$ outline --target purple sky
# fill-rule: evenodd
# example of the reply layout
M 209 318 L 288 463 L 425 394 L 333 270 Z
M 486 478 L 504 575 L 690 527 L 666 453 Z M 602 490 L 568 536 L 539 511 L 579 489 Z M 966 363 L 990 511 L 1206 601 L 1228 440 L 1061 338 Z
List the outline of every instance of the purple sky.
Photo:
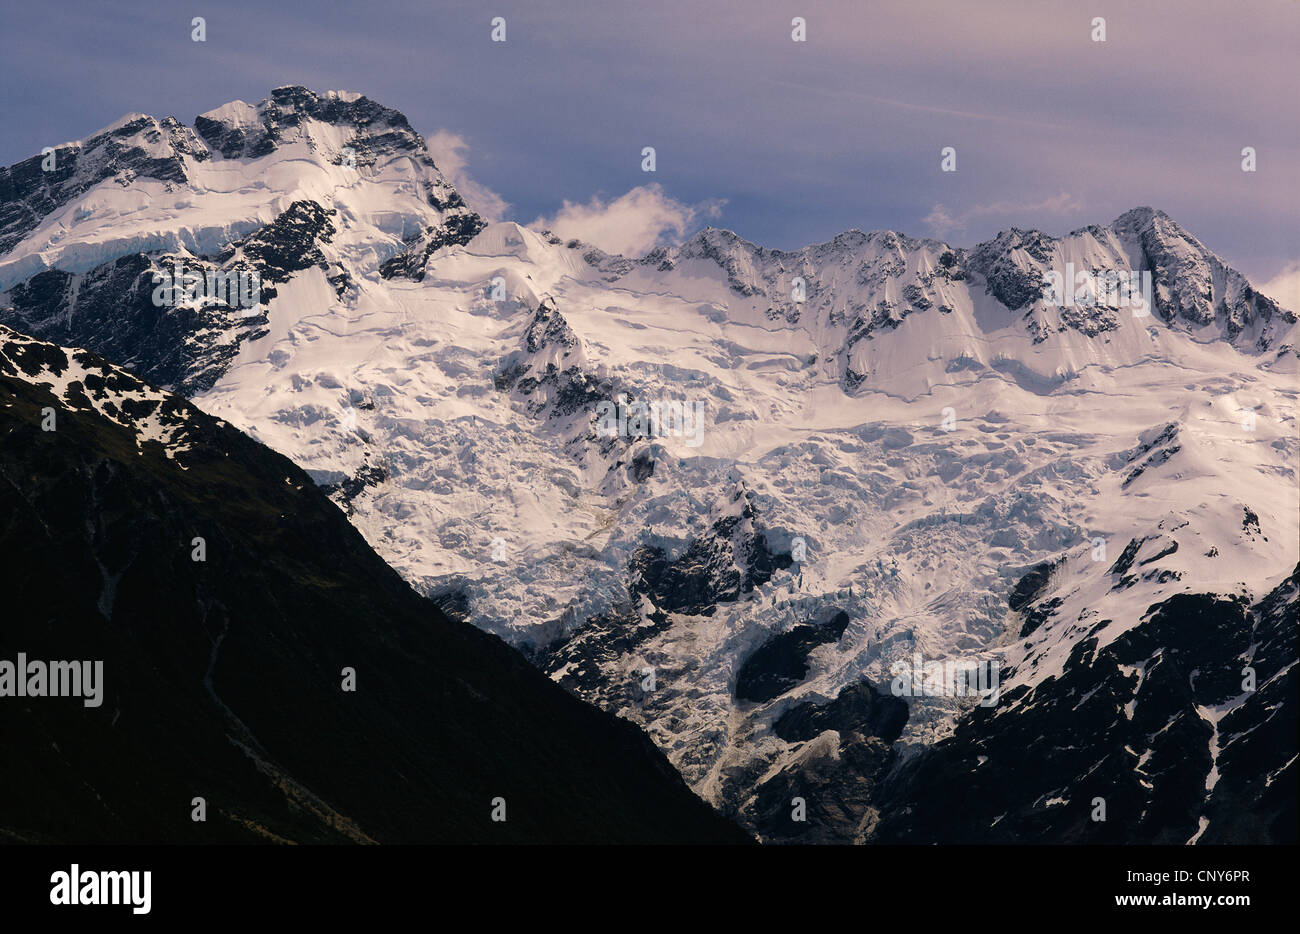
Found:
M 792 248 L 830 238 L 846 228 L 889 228 L 970 245 L 1012 225 L 1059 234 L 1145 203 L 1163 209 L 1260 285 L 1300 259 L 1300 3 L 1295 0 L 970 0 L 677 2 L 409 2 L 147 3 L 124 0 L 62 0 L 56 3 L 6 4 L 0 16 L 0 67 L 5 87 L 0 163 L 10 164 L 57 142 L 80 138 L 130 110 L 191 119 L 231 99 L 261 100 L 274 85 L 357 90 L 404 113 L 426 136 L 442 129 L 465 140 L 465 172 L 510 204 L 505 215 L 525 223 L 600 198 L 603 206 L 652 181 L 662 202 L 679 210 L 670 237 L 710 222 L 768 246 Z M 489 19 L 507 17 L 507 43 L 491 43 Z M 940 173 L 940 149 L 956 147 L 958 171 Z M 190 42 L 192 16 L 207 18 L 207 43 Z M 642 173 L 640 150 L 657 147 L 657 173 Z M 1242 147 L 1258 150 L 1258 172 L 1241 172 Z M 806 18 L 808 42 L 791 42 L 791 18 Z M 1094 16 L 1106 17 L 1107 42 L 1091 41 Z

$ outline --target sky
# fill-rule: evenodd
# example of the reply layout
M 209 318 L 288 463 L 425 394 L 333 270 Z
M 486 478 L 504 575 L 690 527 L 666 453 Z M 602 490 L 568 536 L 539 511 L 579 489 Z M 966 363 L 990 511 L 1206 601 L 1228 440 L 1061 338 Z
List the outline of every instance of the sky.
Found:
M 236 98 L 256 103 L 281 84 L 356 91 L 405 114 L 472 205 L 493 218 L 541 224 L 622 253 L 680 240 L 706 224 L 727 228 L 756 243 L 785 250 L 828 240 L 845 229 L 891 229 L 968 247 L 1014 225 L 1058 235 L 1147 204 L 1161 209 L 1256 282 L 1300 291 L 1300 0 L 853 0 L 733 0 L 416 2 L 336 0 L 142 2 L 138 0 L 62 0 L 56 3 L 5 3 L 0 14 L 0 164 L 12 164 L 56 143 L 82 138 L 132 110 L 184 121 Z M 193 16 L 205 17 L 206 42 L 191 41 Z M 956 151 L 956 172 L 940 171 L 945 146 Z M 506 20 L 506 42 L 492 42 L 492 19 Z M 1256 172 L 1242 172 L 1242 149 L 1255 149 Z M 806 42 L 791 41 L 793 18 L 806 22 Z M 655 172 L 641 170 L 646 146 L 655 147 Z M 1094 41 L 1096 16 L 1105 18 L 1105 42 Z

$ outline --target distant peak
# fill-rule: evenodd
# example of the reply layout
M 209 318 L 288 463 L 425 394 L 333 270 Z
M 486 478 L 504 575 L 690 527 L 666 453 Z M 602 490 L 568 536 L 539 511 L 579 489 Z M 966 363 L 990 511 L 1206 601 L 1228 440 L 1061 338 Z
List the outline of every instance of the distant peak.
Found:
M 1137 206 L 1127 211 L 1116 218 L 1115 223 L 1126 222 L 1143 222 L 1148 221 L 1158 216 L 1168 219 L 1168 215 L 1163 211 L 1147 206 Z
M 124 115 L 88 135 L 85 139 L 91 139 L 108 134 L 126 127 L 139 125 L 141 121 L 154 122 L 154 117 L 140 112 L 131 112 Z
M 1137 207 L 1121 215 L 1109 226 L 1118 234 L 1136 239 L 1149 251 L 1170 249 L 1174 244 L 1183 243 L 1205 256 L 1213 256 L 1212 252 L 1185 228 L 1164 212 L 1150 207 Z
M 1131 209 L 1118 217 L 1111 223 L 1111 227 L 1116 230 L 1146 230 L 1158 224 L 1171 226 L 1181 231 L 1182 229 L 1172 218 L 1163 211 L 1147 206 L 1140 206 Z

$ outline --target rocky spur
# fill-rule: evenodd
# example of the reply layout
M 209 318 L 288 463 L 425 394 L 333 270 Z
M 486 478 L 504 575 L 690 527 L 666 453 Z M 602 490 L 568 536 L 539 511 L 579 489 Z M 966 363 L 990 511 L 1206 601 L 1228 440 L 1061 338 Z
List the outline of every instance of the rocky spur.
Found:
M 84 707 L 99 707 L 103 700 L 103 661 L 51 661 L 29 660 L 25 653 L 18 653 L 15 661 L 0 658 L 0 698 L 17 697 L 83 697 Z

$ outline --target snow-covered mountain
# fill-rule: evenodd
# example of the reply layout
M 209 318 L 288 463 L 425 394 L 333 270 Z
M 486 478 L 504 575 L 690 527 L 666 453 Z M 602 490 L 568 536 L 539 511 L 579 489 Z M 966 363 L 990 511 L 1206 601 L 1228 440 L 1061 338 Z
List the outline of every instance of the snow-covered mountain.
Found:
M 1060 238 L 1014 229 L 970 249 L 892 232 L 851 232 L 795 252 L 767 250 L 717 228 L 643 257 L 623 257 L 511 223 L 485 224 L 447 183 L 404 118 L 355 94 L 280 88 L 258 106 L 234 102 L 184 125 L 135 115 L 59 153 L 57 178 L 33 159 L 0 173 L 0 321 L 28 334 L 94 348 L 289 456 L 328 490 L 373 547 L 410 582 L 454 614 L 523 648 L 554 680 L 645 727 L 696 791 L 771 840 L 972 839 L 1224 839 L 1223 807 L 1257 809 L 1257 839 L 1294 838 L 1295 813 L 1266 803 L 1295 784 L 1295 742 L 1263 747 L 1247 765 L 1225 768 L 1247 741 L 1294 725 L 1299 344 L 1295 311 L 1278 307 L 1164 213 L 1144 207 Z M 179 260 L 209 269 L 259 271 L 264 286 L 256 309 L 202 299 L 157 308 L 152 274 Z M 1001 673 L 997 706 L 950 696 L 894 696 L 893 673 L 916 660 L 990 664 Z M 934 797 L 944 762 L 969 760 L 999 776 L 999 795 L 966 801 L 959 826 L 937 822 L 899 783 L 909 774 Z M 1107 821 L 1092 820 L 1095 795 L 1069 790 L 1093 770 L 1118 784 Z M 1145 300 L 1122 290 L 1075 293 L 1075 276 L 1151 283 Z M 1176 757 L 1182 809 L 1153 806 L 1167 788 L 1150 769 Z M 1226 636 L 1195 646 L 1177 639 L 1207 613 Z M 1110 705 L 1093 721 L 1078 716 L 1071 691 Z M 791 820 L 794 797 L 805 799 L 808 820 Z M 1003 724 L 1039 725 L 1044 741 Z
M 326 259 L 320 247 L 333 241 L 334 252 L 391 259 L 396 244 L 414 240 L 428 249 L 466 241 L 484 226 L 432 163 L 426 145 L 402 115 L 356 94 L 337 92 L 319 97 L 304 88 L 279 88 L 257 107 L 236 101 L 196 118 L 193 127 L 132 113 L 90 137 L 0 171 L 0 285 L 30 331 L 56 341 L 83 339 L 155 381 L 190 393 L 211 387 L 245 340 L 267 335 L 267 318 L 226 302 L 181 301 L 164 308 L 154 304 L 155 273 L 173 271 L 178 263 L 192 270 L 257 271 L 262 281 L 257 311 L 269 307 L 282 283 L 309 268 L 319 269 L 335 299 L 366 285 L 350 281 L 347 269 Z

